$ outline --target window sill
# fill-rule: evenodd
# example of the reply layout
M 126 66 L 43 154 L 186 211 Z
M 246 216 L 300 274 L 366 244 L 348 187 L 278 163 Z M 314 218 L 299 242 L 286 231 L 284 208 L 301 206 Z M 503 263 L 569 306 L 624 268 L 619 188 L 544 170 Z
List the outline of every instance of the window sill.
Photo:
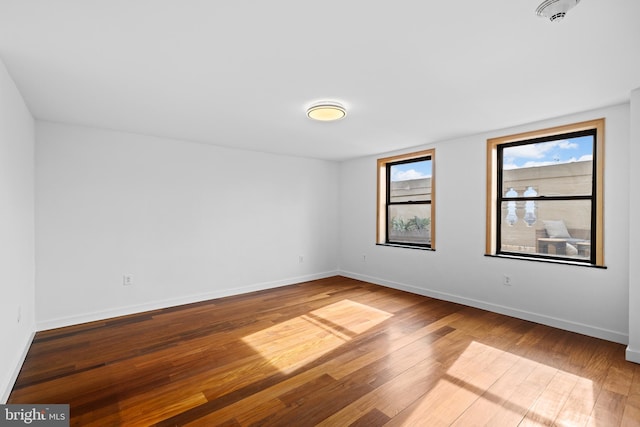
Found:
M 435 248 L 419 246 L 407 245 L 398 244 L 386 243 L 376 243 L 377 246 L 382 246 L 393 247 L 411 249 L 418 250 L 431 251 L 435 251 Z
M 517 255 L 505 254 L 485 254 L 486 257 L 502 258 L 509 259 L 514 259 L 526 261 L 530 261 L 546 263 L 557 264 L 569 265 L 583 267 L 588 267 L 602 269 L 607 269 L 607 267 L 593 264 L 586 262 L 578 262 L 569 260 L 538 257 L 521 256 Z

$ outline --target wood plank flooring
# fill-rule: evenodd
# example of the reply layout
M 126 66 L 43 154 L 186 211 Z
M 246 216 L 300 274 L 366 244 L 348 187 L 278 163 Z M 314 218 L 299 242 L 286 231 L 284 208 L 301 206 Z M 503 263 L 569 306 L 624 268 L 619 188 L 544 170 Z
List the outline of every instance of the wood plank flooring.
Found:
M 37 333 L 8 403 L 70 403 L 73 426 L 315 426 L 528 426 L 551 425 L 580 426 L 640 426 L 640 365 L 624 361 L 624 346 L 460 305 L 398 291 L 342 277 L 335 277 L 301 284 Z

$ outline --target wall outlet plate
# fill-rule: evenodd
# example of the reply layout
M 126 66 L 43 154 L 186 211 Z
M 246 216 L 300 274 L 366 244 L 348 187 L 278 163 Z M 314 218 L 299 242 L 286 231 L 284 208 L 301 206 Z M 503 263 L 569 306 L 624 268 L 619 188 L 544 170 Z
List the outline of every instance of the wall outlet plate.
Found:
M 133 285 L 134 280 L 133 279 L 133 275 L 129 274 L 125 274 L 124 276 L 123 274 L 123 286 L 129 286 Z

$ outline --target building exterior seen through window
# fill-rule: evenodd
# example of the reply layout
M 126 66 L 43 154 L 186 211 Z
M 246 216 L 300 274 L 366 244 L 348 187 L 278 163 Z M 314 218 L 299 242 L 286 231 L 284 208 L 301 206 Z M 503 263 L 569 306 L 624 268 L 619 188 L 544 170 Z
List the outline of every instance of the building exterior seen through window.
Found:
M 378 160 L 378 238 L 377 243 L 382 244 L 429 248 L 433 248 L 434 235 L 433 230 L 433 170 L 434 154 L 432 149 L 418 153 L 414 153 Z
M 603 265 L 602 242 L 602 167 L 603 163 L 602 134 L 605 121 L 599 120 L 560 128 L 492 140 L 488 141 L 489 170 L 488 207 L 487 253 L 498 255 L 511 255 L 562 261 L 569 261 L 594 265 Z

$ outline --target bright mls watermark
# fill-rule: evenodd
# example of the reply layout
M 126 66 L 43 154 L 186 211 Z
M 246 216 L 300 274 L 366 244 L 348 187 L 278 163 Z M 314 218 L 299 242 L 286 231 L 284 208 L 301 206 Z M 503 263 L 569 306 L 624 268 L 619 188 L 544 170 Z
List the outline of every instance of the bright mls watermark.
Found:
M 43 404 L 36 404 L 32 405 L 26 404 L 5 404 L 0 406 L 0 427 L 9 426 L 23 426 L 60 427 L 69 427 L 70 414 L 69 405 L 65 404 L 53 404 L 49 405 Z

